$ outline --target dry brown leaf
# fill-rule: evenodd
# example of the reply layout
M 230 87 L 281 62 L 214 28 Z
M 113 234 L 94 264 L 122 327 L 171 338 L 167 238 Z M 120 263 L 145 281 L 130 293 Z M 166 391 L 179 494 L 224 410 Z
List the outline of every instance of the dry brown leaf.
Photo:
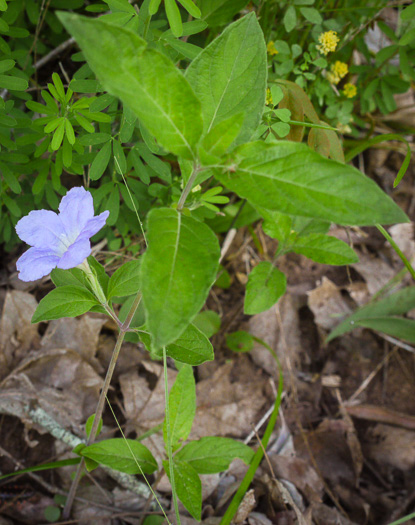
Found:
M 138 371 L 134 370 L 120 376 L 120 385 L 124 400 L 124 405 L 128 425 L 136 430 L 138 434 L 148 430 L 163 422 L 164 418 L 165 399 L 164 388 L 163 366 L 159 363 L 150 361 L 143 361 L 142 365 L 144 368 L 142 375 L 139 375 Z M 178 373 L 174 370 L 168 368 L 168 377 L 169 389 L 173 384 Z M 155 384 L 152 389 L 149 384 Z M 143 376 L 147 373 L 147 379 Z
M 256 505 L 256 501 L 254 491 L 253 489 L 249 489 L 245 494 L 242 501 L 239 506 L 237 512 L 232 520 L 236 524 L 240 524 L 244 522 L 247 518 Z
M 352 265 L 355 270 L 362 276 L 366 283 L 370 294 L 373 295 L 389 282 L 395 275 L 397 270 L 382 259 L 370 255 L 362 252 L 357 251 L 359 258 L 359 262 Z
M 197 411 L 190 439 L 197 439 L 201 437 L 214 435 L 219 436 L 228 436 L 239 438 L 246 436 L 251 431 L 251 424 L 256 422 L 260 417 L 264 406 L 267 401 L 263 391 L 265 382 L 262 371 L 253 369 L 252 365 L 247 355 L 238 355 L 235 360 L 220 367 L 210 378 L 201 381 L 196 385 L 197 399 Z
M 324 486 L 320 477 L 311 466 L 310 463 L 303 459 L 292 456 L 283 456 L 270 453 L 269 456 L 275 475 L 278 479 L 283 479 L 288 481 L 295 485 L 307 498 L 311 502 L 320 502 L 324 491 Z
M 102 379 L 88 363 L 74 350 L 59 349 L 34 352 L 24 359 L 17 369 L 2 382 L 2 391 L 18 391 L 32 401 L 37 401 L 42 408 L 66 428 L 71 424 L 77 426 L 94 412 L 100 389 L 102 385 Z
M 315 324 L 323 328 L 329 330 L 333 328 L 339 323 L 341 319 L 353 312 L 343 297 L 339 288 L 331 281 L 327 278 L 323 277 L 321 284 L 309 293 L 308 291 L 308 305 L 314 315 Z
M 27 352 L 35 340 L 38 336 L 38 326 L 31 324 L 31 319 L 38 304 L 35 298 L 30 294 L 15 290 L 7 293 L 4 304 L 0 325 L 0 379 L 4 378 L 16 365 Z
M 301 342 L 298 309 L 299 307 L 298 298 L 288 293 L 283 296 L 277 305 L 266 311 L 252 317 L 249 322 L 249 332 L 256 337 L 264 341 L 275 350 L 285 371 L 291 367 L 295 367 L 298 365 L 303 348 Z M 262 345 L 255 341 L 251 356 L 255 363 L 262 368 L 275 379 L 278 380 L 279 375 L 277 363 L 271 353 Z
M 313 512 L 312 514 L 314 522 L 318 525 L 357 525 L 356 523 L 351 521 L 340 513 L 336 508 L 332 508 L 321 503 L 319 504 L 313 505 Z
M 354 470 L 352 457 L 346 437 L 347 427 L 342 420 L 334 420 L 326 419 L 314 430 L 303 433 L 308 443 L 308 447 L 304 441 L 303 437 L 300 433 L 294 437 L 294 445 L 298 456 L 306 461 L 310 461 L 309 450 L 310 449 L 320 472 L 322 476 L 334 486 L 338 486 L 345 485 L 354 487 L 356 483 L 356 475 Z
M 415 432 L 407 429 L 392 426 L 384 424 L 377 424 L 366 431 L 363 447 L 365 454 L 380 466 L 399 469 L 406 472 L 412 470 L 415 466 Z
M 102 326 L 106 323 L 106 319 L 98 314 L 87 314 L 77 319 L 75 318 L 65 318 L 49 322 L 48 327 L 41 341 L 41 345 L 44 349 L 63 348 L 70 349 L 76 351 L 86 360 L 96 368 L 97 367 L 102 370 L 101 366 L 95 358 L 98 344 L 99 336 Z

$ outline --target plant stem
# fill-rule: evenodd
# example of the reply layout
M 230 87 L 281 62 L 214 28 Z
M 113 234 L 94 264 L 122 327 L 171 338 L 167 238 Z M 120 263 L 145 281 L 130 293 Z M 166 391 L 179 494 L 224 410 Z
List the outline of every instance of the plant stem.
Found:
M 111 358 L 98 402 L 92 427 L 86 443 L 87 446 L 91 444 L 95 439 L 104 408 L 106 398 L 115 368 L 120 351 L 125 335 L 128 330 L 132 319 L 141 301 L 142 294 L 139 292 L 135 298 L 125 321 L 119 328 L 119 333 L 117 339 Z M 62 515 L 65 520 L 69 518 L 73 503 L 82 474 L 85 462 L 83 456 L 78 466 L 75 477 L 72 483 Z
M 415 270 L 404 254 L 386 230 L 379 224 L 376 225 L 377 228 L 388 241 L 391 245 L 392 247 L 400 258 L 414 280 L 415 282 Z
M 177 495 L 175 486 L 174 473 L 172 452 L 171 437 L 170 419 L 169 402 L 168 381 L 167 368 L 167 364 L 166 347 L 163 347 L 163 359 L 165 390 L 165 411 L 166 425 L 167 443 L 166 443 L 169 466 L 170 482 L 172 489 L 172 494 L 177 524 L 177 525 L 181 524 L 179 512 L 178 505 Z
M 197 175 L 199 173 L 200 169 L 199 167 L 195 166 L 191 175 L 181 195 L 177 206 L 177 210 L 180 211 L 183 209 L 184 205 L 189 194 L 192 188 Z

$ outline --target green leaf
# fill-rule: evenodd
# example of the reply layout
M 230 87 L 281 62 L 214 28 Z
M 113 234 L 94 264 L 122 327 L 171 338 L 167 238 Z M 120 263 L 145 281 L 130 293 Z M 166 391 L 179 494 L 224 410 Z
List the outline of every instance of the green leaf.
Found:
M 216 277 L 220 252 L 216 236 L 206 225 L 173 209 L 161 208 L 151 210 L 148 216 L 148 230 L 147 234 L 148 248 L 143 257 L 141 268 L 141 277 L 143 300 L 147 316 L 147 326 L 152 336 L 155 349 L 165 346 L 177 339 L 200 310 Z
M 91 146 L 101 144 L 107 142 L 111 140 L 111 135 L 108 133 L 93 133 L 91 134 L 87 134 L 80 137 L 79 138 L 79 143 L 83 145 L 84 146 Z
M 170 391 L 168 400 L 170 415 L 170 436 L 173 452 L 180 447 L 180 441 L 184 441 L 189 437 L 196 411 L 196 389 L 192 366 L 186 365 L 179 370 L 175 382 Z M 167 448 L 167 422 L 165 418 L 164 422 L 163 431 L 164 442 Z
M 252 335 L 245 331 L 241 330 L 226 335 L 226 344 L 232 351 L 244 353 L 249 352 L 253 349 L 254 344 L 254 340 Z
M 8 196 L 6 193 L 3 193 L 2 198 L 3 202 L 10 212 L 10 213 L 16 217 L 21 217 L 22 213 L 20 208 L 16 201 Z
M 123 148 L 119 141 L 114 139 L 113 144 L 114 161 L 115 167 L 117 172 L 121 175 L 125 174 L 127 170 L 127 163 Z
M 0 162 L 0 171 L 5 181 L 12 191 L 16 194 L 20 194 L 22 191 L 22 189 L 19 182 L 17 177 L 9 168 L 6 164 Z
M 334 237 L 321 234 L 316 233 L 305 236 L 301 236 L 296 239 L 293 244 L 289 246 L 289 250 L 303 255 L 321 264 L 340 265 L 352 264 L 358 262 L 358 258 L 355 252 L 344 242 Z
M 356 323 L 357 325 L 384 333 L 407 341 L 415 344 L 415 321 L 411 319 L 392 317 L 380 317 L 378 318 L 374 318 L 361 320 Z
M 27 80 L 23 79 L 23 78 L 0 74 L 0 88 L 10 90 L 23 91 L 28 88 L 28 84 Z
M 194 366 L 197 366 L 205 362 L 214 360 L 214 353 L 212 345 L 203 332 L 199 328 L 192 324 L 190 324 L 178 338 L 174 342 L 169 344 L 166 348 L 167 356 L 172 358 L 180 362 Z M 152 348 L 150 334 L 140 331 L 138 335 L 140 339 L 150 352 Z M 156 353 L 161 357 L 161 351 Z
M 302 15 L 303 15 L 305 19 L 314 24 L 321 24 L 323 20 L 321 15 L 318 10 L 314 8 L 304 7 L 300 7 L 300 11 Z
M 61 119 L 54 133 L 51 144 L 51 148 L 55 151 L 59 149 L 62 143 L 63 137 L 64 137 L 65 127 L 65 119 Z
M 284 15 L 283 22 L 285 28 L 288 33 L 292 31 L 295 27 L 297 23 L 296 11 L 294 6 L 290 5 Z
M 139 442 L 134 440 L 121 438 L 113 438 L 95 443 L 80 450 L 81 455 L 98 463 L 128 474 L 142 474 L 140 473 L 150 474 L 157 470 L 158 466 L 156 461 L 148 448 Z
M 176 490 L 178 497 L 193 518 L 199 521 L 201 520 L 202 494 L 202 487 L 200 479 L 194 468 L 188 463 L 184 461 L 177 460 L 174 457 L 173 466 L 173 470 Z M 168 461 L 163 461 L 164 468 L 170 480 L 170 471 Z
M 180 11 L 175 1 L 176 0 L 165 0 L 165 7 L 167 18 L 173 34 L 177 37 L 181 37 L 183 32 L 181 16 Z
M 223 25 L 232 20 L 234 16 L 244 8 L 248 2 L 248 0 L 199 0 L 198 4 L 201 11 L 201 17 L 212 27 Z
M 198 474 L 212 474 L 221 472 L 227 470 L 231 462 L 236 458 L 242 459 L 248 466 L 254 455 L 254 451 L 246 445 L 230 438 L 209 436 L 201 439 L 197 441 L 193 441 L 185 445 L 175 456 L 175 460 L 184 460 L 195 469 Z
M 186 77 L 201 102 L 205 134 L 220 122 L 240 113 L 244 114 L 245 118 L 240 132 L 234 144 L 242 143 L 250 138 L 260 122 L 265 102 L 266 84 L 266 51 L 263 33 L 253 12 L 227 27 L 221 35 L 202 51 L 190 65 L 186 71 Z
M 146 49 L 146 42 L 137 35 L 124 28 L 108 24 L 97 19 L 90 19 L 68 13 L 61 12 L 58 17 L 78 42 L 91 68 L 109 93 L 120 98 L 125 105 L 129 107 L 164 148 L 185 158 L 194 159 L 195 148 L 202 131 L 202 121 L 200 104 L 183 75 L 167 57 L 153 49 Z
M 238 135 L 242 126 L 244 118 L 244 113 L 238 113 L 216 124 L 205 136 L 200 147 L 199 152 L 202 161 L 207 165 L 211 163 L 215 163 L 216 159 L 220 159 Z
M 92 255 L 86 258 L 92 272 L 98 281 L 105 295 L 107 294 L 109 279 L 109 277 L 106 272 L 104 266 L 100 263 Z
M 75 317 L 87 312 L 95 305 L 99 304 L 97 300 L 93 294 L 84 288 L 80 286 L 64 285 L 53 290 L 41 300 L 32 318 L 32 323 L 34 323 L 67 317 Z
M 4 72 L 8 71 L 14 67 L 16 61 L 9 59 L 6 60 L 1 60 L 0 63 L 0 73 L 4 73 Z
M 88 419 L 85 426 L 85 429 L 87 437 L 89 437 L 92 429 L 95 418 L 95 414 L 92 414 Z M 103 422 L 102 418 L 100 418 L 100 419 L 97 430 L 96 436 L 98 436 L 102 430 Z
M 51 462 L 35 466 L 20 470 L 7 474 L 0 476 L 0 480 L 30 472 L 35 472 L 47 470 L 64 467 L 65 466 L 69 466 L 79 464 L 81 460 L 80 458 L 72 458 L 53 462 Z
M 98 180 L 103 174 L 109 163 L 111 156 L 112 144 L 109 140 L 100 150 L 95 157 L 93 161 L 89 172 L 89 176 L 91 180 Z
M 246 292 L 244 304 L 244 312 L 249 315 L 257 314 L 267 310 L 272 307 L 285 292 L 286 288 L 286 278 L 284 274 L 267 261 L 259 263 L 251 272 L 248 277 L 248 282 L 246 286 Z
M 201 14 L 201 13 L 200 9 L 196 6 L 192 0 L 178 0 L 180 3 L 186 10 L 189 14 L 195 18 L 200 18 Z
M 261 142 L 254 142 L 242 146 L 232 153 L 228 163 L 230 171 L 215 170 L 215 176 L 227 187 L 246 199 L 254 206 L 289 214 L 326 220 L 343 225 L 372 225 L 380 223 L 408 222 L 407 216 L 373 181 L 354 168 L 323 157 L 303 144 L 291 142 L 279 142 L 268 144 Z
M 109 300 L 113 297 L 122 297 L 132 295 L 137 293 L 140 287 L 140 271 L 141 259 L 125 262 L 121 267 L 116 270 L 109 280 L 107 296 Z
M 410 5 L 401 11 L 400 16 L 402 21 L 410 20 L 415 17 L 415 4 L 411 4 L 413 5 Z
M 74 268 L 66 270 L 56 268 L 51 272 L 50 276 L 53 283 L 56 287 L 71 285 L 74 286 L 86 286 L 86 277 L 84 272 L 78 268 Z
M 405 32 L 403 36 L 400 38 L 399 43 L 400 46 L 405 46 L 412 42 L 415 38 L 415 28 L 412 28 Z
M 208 339 L 214 335 L 219 332 L 221 325 L 221 319 L 219 315 L 215 311 L 211 310 L 206 310 L 201 312 L 197 315 L 193 321 L 193 323 Z
M 366 305 L 360 308 L 336 327 L 329 335 L 326 340 L 327 342 L 354 329 L 357 324 L 361 322 L 365 322 L 372 319 L 404 314 L 415 307 L 415 286 L 411 286 L 403 289 L 383 299 Z

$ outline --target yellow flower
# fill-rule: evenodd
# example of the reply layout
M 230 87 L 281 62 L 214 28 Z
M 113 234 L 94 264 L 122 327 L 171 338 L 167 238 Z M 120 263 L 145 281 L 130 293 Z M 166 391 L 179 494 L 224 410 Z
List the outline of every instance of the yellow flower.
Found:
M 330 52 L 334 52 L 340 39 L 337 36 L 337 32 L 331 30 L 320 34 L 318 40 L 321 44 L 316 47 L 322 54 L 326 55 Z
M 271 92 L 269 88 L 267 88 L 266 93 L 266 105 L 272 105 L 272 97 Z
M 344 87 L 343 93 L 347 98 L 351 98 L 355 97 L 357 93 L 357 89 L 355 85 L 350 83 L 346 83 Z
M 327 74 L 327 79 L 328 79 L 330 83 L 337 85 L 340 81 L 343 78 L 347 75 L 348 71 L 348 65 L 345 63 L 340 61 L 336 61 L 335 63 L 331 65 L 331 70 L 332 71 Z
M 275 44 L 274 41 L 269 41 L 267 45 L 267 51 L 268 53 L 271 57 L 277 54 L 278 54 L 278 50 L 275 48 Z

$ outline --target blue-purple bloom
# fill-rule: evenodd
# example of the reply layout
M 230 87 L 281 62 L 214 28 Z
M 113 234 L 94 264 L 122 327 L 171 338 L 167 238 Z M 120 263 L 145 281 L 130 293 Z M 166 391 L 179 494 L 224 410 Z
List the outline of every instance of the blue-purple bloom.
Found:
M 52 211 L 44 210 L 31 211 L 28 215 L 19 220 L 16 226 L 17 236 L 32 247 L 17 260 L 17 268 L 21 281 L 34 281 L 48 274 L 56 267 L 63 269 L 74 268 L 83 262 L 91 253 L 90 238 L 98 232 L 105 224 L 110 211 L 105 211 L 99 215 L 94 217 L 93 199 L 90 193 L 81 187 L 74 187 L 62 198 L 59 208 L 59 214 Z

